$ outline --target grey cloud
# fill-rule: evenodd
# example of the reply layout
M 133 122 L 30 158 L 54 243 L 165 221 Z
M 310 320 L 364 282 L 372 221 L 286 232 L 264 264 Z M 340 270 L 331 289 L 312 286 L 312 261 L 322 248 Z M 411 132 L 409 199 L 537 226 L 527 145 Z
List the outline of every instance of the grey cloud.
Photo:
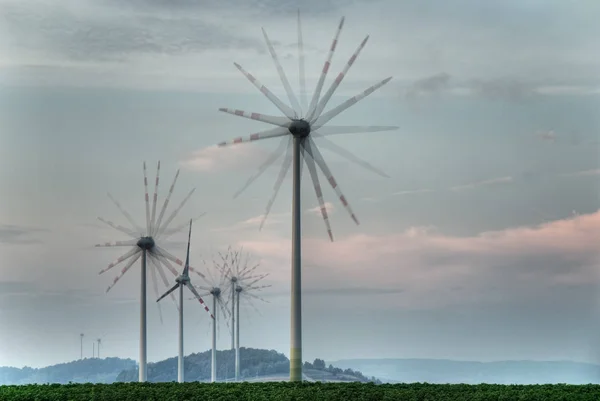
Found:
M 42 241 L 36 238 L 32 238 L 32 234 L 42 232 L 46 232 L 49 230 L 38 228 L 33 228 L 14 225 L 0 225 L 0 244 L 32 244 L 41 243 Z
M 253 49 L 260 53 L 265 51 L 263 42 L 238 36 L 233 32 L 228 32 L 215 24 L 185 16 L 166 18 L 150 15 L 135 15 L 114 13 L 111 18 L 97 17 L 91 13 L 87 16 L 77 16 L 64 7 L 44 7 L 40 5 L 29 7 L 25 4 L 3 5 L 2 15 L 10 39 L 16 46 L 48 52 L 56 52 L 61 56 L 77 61 L 89 60 L 100 61 L 123 61 L 131 54 L 150 54 L 177 55 L 201 52 L 208 49 Z
M 449 74 L 443 72 L 438 74 L 418 80 L 411 85 L 409 87 L 406 92 L 406 97 L 411 100 L 423 94 L 431 94 L 435 95 L 439 94 L 443 91 L 449 87 L 450 78 L 451 78 Z

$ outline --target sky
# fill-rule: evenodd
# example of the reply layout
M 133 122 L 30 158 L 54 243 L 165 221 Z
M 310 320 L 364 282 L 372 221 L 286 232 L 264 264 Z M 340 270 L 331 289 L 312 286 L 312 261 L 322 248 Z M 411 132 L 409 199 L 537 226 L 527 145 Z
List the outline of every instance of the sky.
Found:
M 308 174 L 302 175 L 303 360 L 396 357 L 465 360 L 567 360 L 600 363 L 599 177 L 600 31 L 596 20 L 600 7 L 597 1 L 520 0 L 494 1 L 229 0 L 216 2 L 145 0 L 122 2 L 114 0 L 0 0 L 0 365 L 41 367 L 80 358 L 80 333 L 84 333 L 84 357 L 91 357 L 93 340 L 102 337 L 101 356 L 139 357 L 139 262 L 106 294 L 119 268 L 97 275 L 126 250 L 94 247 L 98 243 L 129 239 L 98 220 L 99 216 L 126 226 L 127 221 L 106 195 L 109 191 L 140 224 L 145 221 L 142 162 L 146 161 L 151 192 L 160 159 L 159 203 L 163 200 L 177 169 L 181 169 L 169 210 L 197 189 L 173 222 L 173 227 L 206 212 L 193 226 L 190 263 L 204 272 L 229 248 L 241 250 L 265 277 L 260 297 L 266 301 L 242 302 L 240 345 L 277 350 L 289 356 L 291 228 L 291 173 L 286 177 L 262 231 L 258 229 L 281 165 L 281 158 L 235 200 L 233 196 L 281 142 L 273 139 L 218 149 L 216 143 L 270 128 L 266 124 L 217 111 L 222 107 L 282 115 L 234 66 L 236 62 L 289 104 L 260 30 L 266 29 L 294 90 L 298 94 L 297 9 L 301 9 L 307 87 L 311 97 L 341 17 L 346 19 L 325 85 L 326 89 L 367 34 L 370 39 L 325 109 L 331 108 L 391 75 L 393 80 L 331 121 L 336 125 L 396 125 L 398 130 L 331 136 L 331 141 L 386 172 L 385 179 L 317 144 L 359 220 L 356 226 L 321 174 L 335 242 L 329 240 Z M 148 361 L 177 355 L 177 312 L 170 300 L 162 305 L 162 324 L 149 276 L 148 287 Z M 210 318 L 194 301 L 185 302 L 185 354 L 210 349 Z M 163 245 L 180 259 L 185 259 L 185 229 Z M 227 327 L 220 322 L 218 348 L 229 347 Z M 205 284 L 200 277 L 191 276 L 194 284 Z

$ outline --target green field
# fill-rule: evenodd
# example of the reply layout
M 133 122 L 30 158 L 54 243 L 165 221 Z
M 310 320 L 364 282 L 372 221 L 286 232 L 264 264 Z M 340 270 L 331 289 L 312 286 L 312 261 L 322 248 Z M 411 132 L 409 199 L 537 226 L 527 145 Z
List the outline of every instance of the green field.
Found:
M 252 401 L 266 400 L 299 401 L 337 400 L 344 401 L 362 400 L 377 401 L 394 401 L 398 400 L 417 401 L 523 401 L 527 400 L 546 401 L 560 400 L 569 401 L 600 401 L 600 385 L 517 385 L 513 386 L 484 384 L 480 385 L 388 384 L 379 385 L 359 383 L 296 383 L 279 382 L 275 383 L 236 383 L 232 384 L 220 383 L 138 383 L 46 385 L 0 386 L 0 401 L 83 401 L 102 400 L 135 401 L 140 400 L 153 401 L 213 401 L 245 400 Z

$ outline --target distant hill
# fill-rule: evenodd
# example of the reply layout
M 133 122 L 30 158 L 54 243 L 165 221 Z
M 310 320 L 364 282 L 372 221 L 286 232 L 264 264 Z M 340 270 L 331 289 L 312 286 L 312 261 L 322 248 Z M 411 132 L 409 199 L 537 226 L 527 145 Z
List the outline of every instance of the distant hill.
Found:
M 532 361 L 478 362 L 424 359 L 349 359 L 329 362 L 336 366 L 360 370 L 366 375 L 375 376 L 383 381 L 392 383 L 397 382 L 411 383 L 415 382 L 476 384 L 483 383 L 508 384 L 595 384 L 600 383 L 600 365 L 563 361 L 538 362 Z
M 240 347 L 240 372 L 241 380 L 249 381 L 286 380 L 289 376 L 289 361 L 286 356 L 274 350 L 268 350 Z M 323 360 L 317 359 L 312 363 L 305 362 L 303 371 L 307 380 L 326 381 L 354 381 L 367 382 L 372 381 L 380 383 L 377 379 L 365 377 L 362 373 L 348 369 L 344 370 L 333 366 L 326 366 Z M 184 358 L 185 376 L 185 381 L 210 381 L 211 375 L 211 350 L 200 353 L 190 354 Z M 147 373 L 147 381 L 152 382 L 166 382 L 177 381 L 177 356 L 158 362 L 148 364 Z M 235 354 L 233 350 L 217 351 L 217 381 L 231 380 L 235 378 Z M 119 374 L 116 381 L 128 382 L 138 380 L 138 369 L 134 367 Z
M 42 368 L 35 368 L 25 367 L 21 369 L 13 367 L 0 367 L 0 385 L 15 384 L 32 384 L 55 383 L 65 384 L 69 382 L 78 383 L 90 382 L 99 383 L 110 383 L 114 382 L 119 374 L 124 370 L 135 368 L 136 362 L 130 359 L 110 358 L 86 358 L 84 359 L 55 365 Z

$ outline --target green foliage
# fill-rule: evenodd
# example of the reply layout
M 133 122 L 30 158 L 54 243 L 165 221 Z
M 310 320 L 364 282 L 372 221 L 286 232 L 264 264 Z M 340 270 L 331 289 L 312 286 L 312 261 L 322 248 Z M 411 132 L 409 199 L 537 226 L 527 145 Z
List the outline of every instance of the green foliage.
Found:
M 268 350 L 240 347 L 240 374 L 242 379 L 251 379 L 263 376 L 280 376 L 289 374 L 289 361 L 286 356 L 274 350 Z M 350 369 L 344 370 L 332 367 L 326 368 L 324 360 L 316 359 L 313 364 L 306 362 L 304 366 L 306 375 L 316 380 L 329 381 L 327 380 L 368 382 L 372 381 L 360 373 Z M 190 354 L 184 358 L 185 377 L 187 381 L 209 381 L 211 377 L 211 350 L 200 353 Z M 164 382 L 173 382 L 177 380 L 177 356 L 155 363 L 149 363 L 147 370 L 147 381 L 155 383 Z M 217 351 L 217 381 L 232 380 L 235 376 L 235 354 L 233 350 Z M 138 372 L 135 367 L 122 372 L 117 376 L 116 381 L 123 382 L 138 382 Z M 382 383 L 376 380 L 377 385 Z
M 376 385 L 372 383 L 304 383 L 273 382 L 269 383 L 137 383 L 45 385 L 0 386 L 0 401 L 23 401 L 27 400 L 44 401 L 110 401 L 114 400 L 125 401 L 143 400 L 150 401 L 192 401 L 197 400 L 242 401 L 291 400 L 302 401 L 350 400 L 363 401 L 513 401 L 556 401 L 560 400 L 579 401 L 597 401 L 600 396 L 600 385 L 475 385 L 456 384 L 448 385 L 436 385 L 423 383 L 407 384 L 390 384 Z

